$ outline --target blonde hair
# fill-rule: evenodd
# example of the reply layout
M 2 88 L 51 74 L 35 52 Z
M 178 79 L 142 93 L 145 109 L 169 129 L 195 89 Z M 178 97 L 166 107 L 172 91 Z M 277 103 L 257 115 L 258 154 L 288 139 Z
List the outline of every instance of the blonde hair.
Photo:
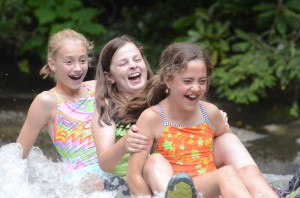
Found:
M 58 32 L 51 36 L 49 40 L 47 55 L 47 60 L 50 58 L 55 60 L 58 50 L 62 47 L 68 42 L 80 42 L 86 47 L 88 54 L 89 59 L 88 60 L 89 64 L 92 60 L 93 55 L 93 51 L 92 51 L 94 46 L 92 42 L 88 41 L 85 37 L 85 36 L 71 29 L 65 29 L 63 30 Z M 41 69 L 39 73 L 43 78 L 44 79 L 49 78 L 53 78 L 55 77 L 55 73 L 51 70 L 47 62 Z

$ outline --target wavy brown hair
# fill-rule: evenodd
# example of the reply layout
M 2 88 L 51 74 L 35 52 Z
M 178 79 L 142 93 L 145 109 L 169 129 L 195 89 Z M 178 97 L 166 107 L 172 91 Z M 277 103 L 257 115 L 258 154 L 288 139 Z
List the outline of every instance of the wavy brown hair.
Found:
M 145 109 L 149 107 L 157 104 L 168 96 L 166 92 L 167 87 L 165 83 L 166 81 L 172 79 L 176 73 L 183 71 L 186 69 L 189 62 L 196 59 L 203 60 L 206 66 L 207 70 L 207 75 L 208 79 L 207 88 L 209 87 L 213 70 L 213 66 L 205 49 L 200 46 L 196 44 L 184 42 L 179 42 L 170 44 L 162 53 L 159 62 L 160 68 L 156 75 L 151 78 L 147 83 L 144 89 L 136 96 L 131 98 L 129 102 L 121 107 L 119 112 L 120 114 L 120 123 L 124 125 L 130 124 L 134 124 L 137 120 L 139 116 Z
M 132 43 L 138 48 L 147 67 L 147 80 L 152 76 L 152 72 L 149 64 L 146 58 L 143 53 L 142 45 L 128 35 L 122 35 L 124 36 L 117 37 L 111 40 L 106 44 L 105 44 L 100 53 L 97 66 L 96 75 L 96 92 L 95 90 L 96 96 L 96 108 L 99 113 L 98 123 L 102 126 L 101 121 L 108 125 L 111 125 L 111 121 L 118 123 L 119 119 L 119 108 L 128 102 L 128 100 L 123 93 L 119 92 L 115 84 L 108 82 L 104 75 L 104 71 L 105 72 L 109 73 L 112 60 L 113 56 L 115 55 L 116 51 L 128 43 Z

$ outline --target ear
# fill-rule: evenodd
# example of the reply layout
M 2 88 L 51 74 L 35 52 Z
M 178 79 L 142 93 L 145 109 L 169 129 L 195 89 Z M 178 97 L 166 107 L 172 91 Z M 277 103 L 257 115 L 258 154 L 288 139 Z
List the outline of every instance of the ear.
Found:
M 168 78 L 164 80 L 166 86 L 169 90 L 170 85 L 169 87 L 170 79 Z
M 111 74 L 107 72 L 104 72 L 104 75 L 106 79 L 109 83 L 114 84 L 115 82 L 115 81 Z
M 55 62 L 53 59 L 49 58 L 48 59 L 47 61 L 48 65 L 53 72 L 55 72 L 56 67 Z

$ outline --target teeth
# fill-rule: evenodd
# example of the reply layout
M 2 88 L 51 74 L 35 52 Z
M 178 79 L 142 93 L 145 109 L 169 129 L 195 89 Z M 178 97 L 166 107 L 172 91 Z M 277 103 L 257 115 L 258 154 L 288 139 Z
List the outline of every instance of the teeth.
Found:
M 190 95 L 189 97 L 195 99 L 193 98 L 197 98 L 198 97 L 194 95 Z
M 129 75 L 130 78 L 136 77 L 140 75 L 139 73 L 137 73 Z

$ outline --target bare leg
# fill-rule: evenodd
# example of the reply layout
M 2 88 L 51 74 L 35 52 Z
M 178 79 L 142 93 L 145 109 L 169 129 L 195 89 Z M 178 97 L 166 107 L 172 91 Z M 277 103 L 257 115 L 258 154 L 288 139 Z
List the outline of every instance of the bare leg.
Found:
M 219 195 L 222 195 L 222 198 L 251 198 L 251 196 L 240 177 L 239 176 L 237 171 L 231 166 L 223 166 L 215 171 L 203 174 L 193 178 L 198 194 L 201 193 L 204 198 L 217 197 L 219 197 Z
M 214 148 L 213 150 L 215 163 L 217 167 L 218 168 L 225 165 L 231 165 L 234 167 L 238 169 L 244 166 L 249 165 L 257 165 L 248 151 L 240 140 L 235 134 L 231 133 L 226 133 L 214 139 Z
M 170 179 L 173 175 L 173 171 L 172 168 L 169 163 L 161 154 L 155 153 L 151 155 L 150 155 L 146 161 L 143 172 L 143 177 L 150 187 L 150 188 L 154 194 L 164 192 L 166 191 L 168 183 Z
M 216 165 L 219 168 L 225 165 L 231 165 L 238 170 L 239 174 L 247 188 L 253 197 L 260 197 L 259 195 L 265 194 L 261 197 L 278 197 L 273 189 L 269 186 L 267 182 L 261 173 L 258 167 L 253 159 L 245 147 L 242 143 L 237 136 L 231 133 L 226 133 L 216 138 L 214 142 L 214 157 Z
M 269 185 L 261 173 L 258 167 L 254 165 L 248 165 L 238 169 L 238 170 L 241 177 L 244 183 L 253 197 L 261 197 L 272 198 L 276 198 L 278 197 L 275 192 Z

